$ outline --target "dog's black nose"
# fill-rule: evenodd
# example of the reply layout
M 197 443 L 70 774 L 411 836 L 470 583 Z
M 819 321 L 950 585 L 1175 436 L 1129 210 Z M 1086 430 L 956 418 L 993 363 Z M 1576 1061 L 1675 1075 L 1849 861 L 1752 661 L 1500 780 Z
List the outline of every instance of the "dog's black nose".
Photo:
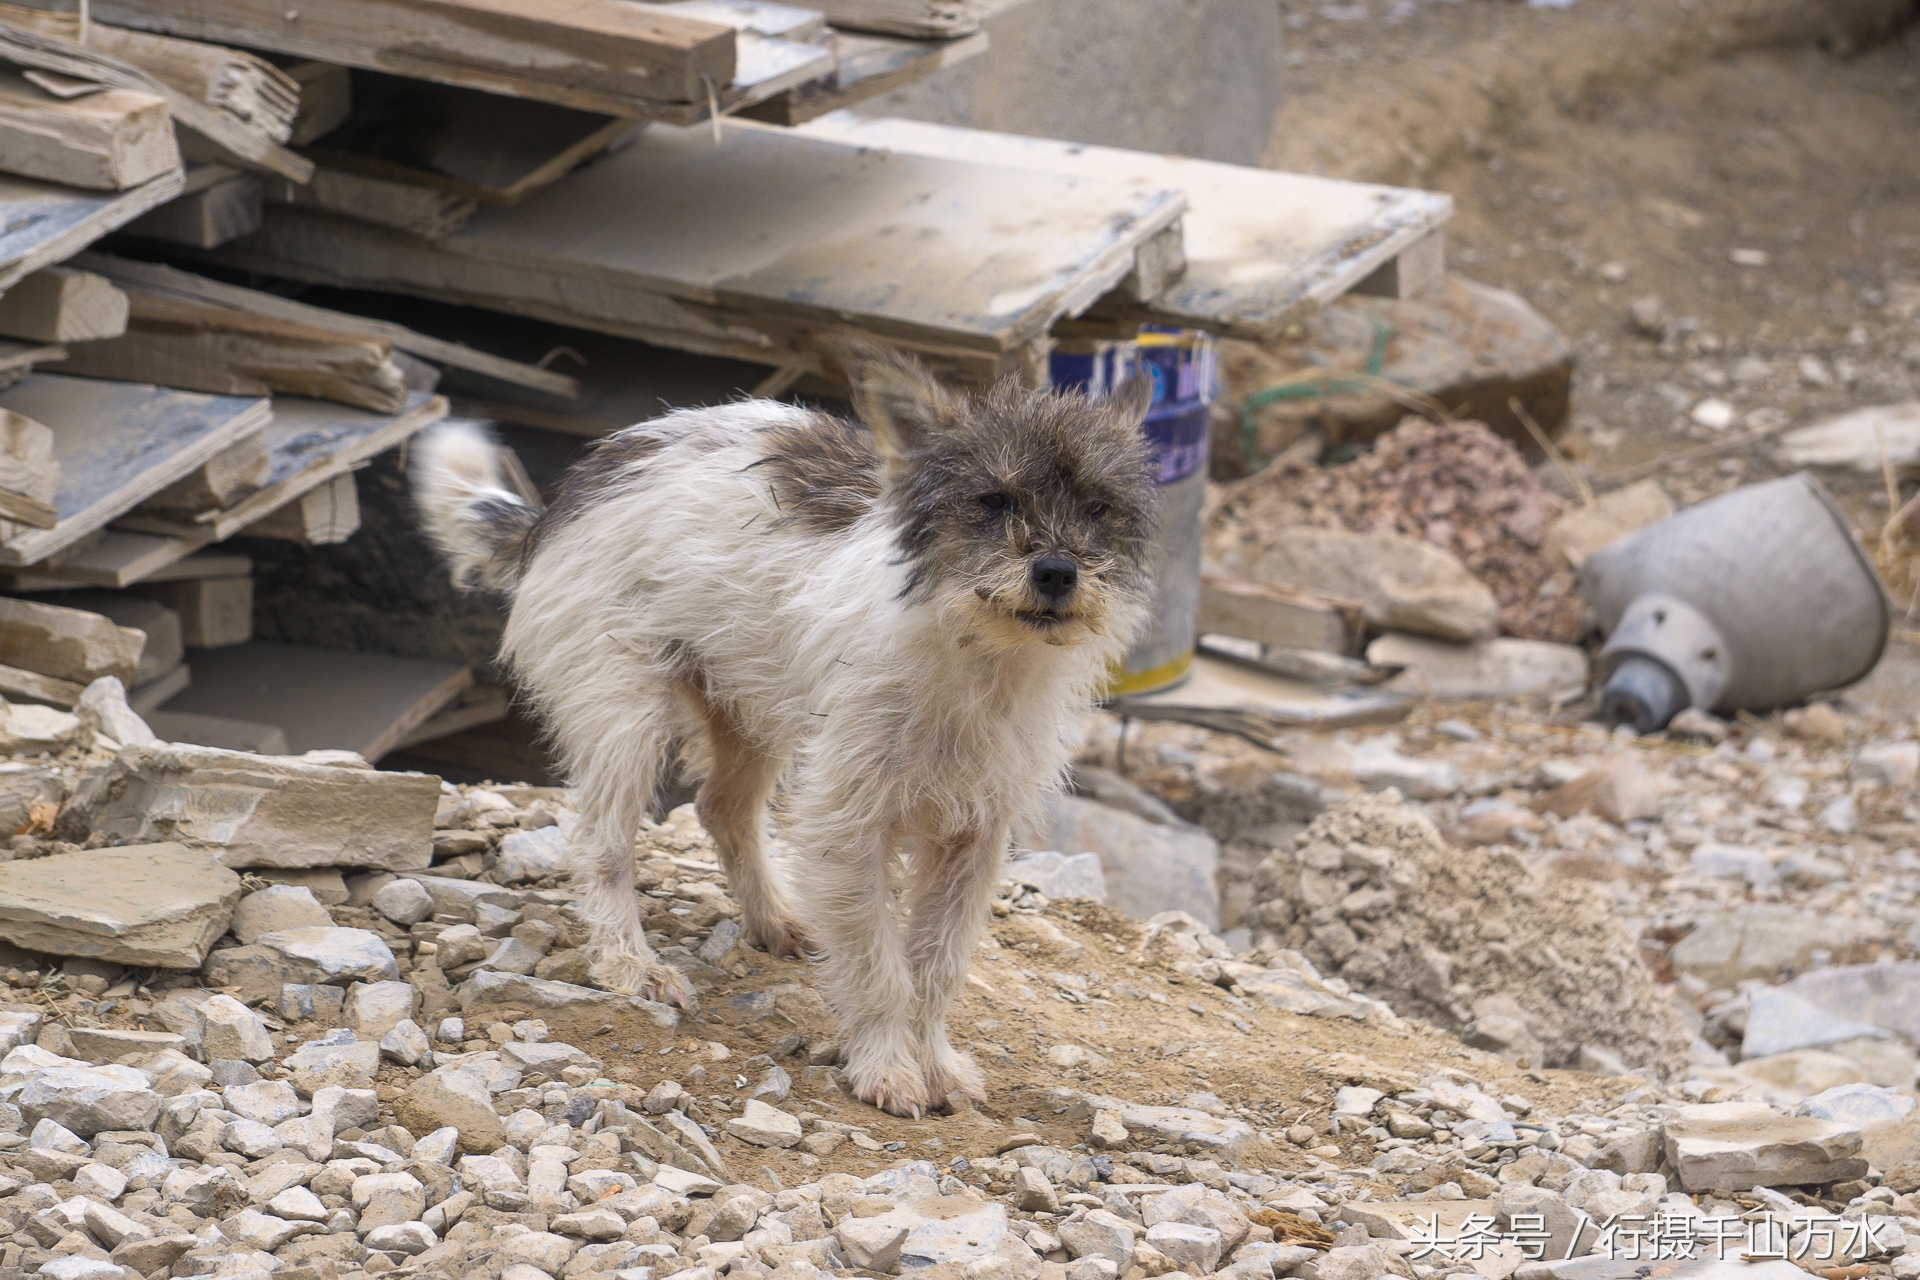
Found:
M 1060 555 L 1047 555 L 1039 558 L 1033 563 L 1030 573 L 1032 583 L 1038 594 L 1051 601 L 1060 601 L 1070 595 L 1076 587 L 1078 574 L 1077 567 L 1072 560 Z

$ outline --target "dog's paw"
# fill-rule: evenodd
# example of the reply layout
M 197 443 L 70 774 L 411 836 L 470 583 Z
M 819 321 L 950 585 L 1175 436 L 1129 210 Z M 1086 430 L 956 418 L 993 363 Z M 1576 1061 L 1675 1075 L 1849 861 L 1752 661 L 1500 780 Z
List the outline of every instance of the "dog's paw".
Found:
M 978 1102 L 985 1102 L 986 1094 L 983 1076 L 971 1056 L 948 1047 L 926 1066 L 926 1089 L 930 1098 L 940 1102 L 955 1093 L 960 1093 Z
M 855 1097 L 893 1115 L 918 1119 L 930 1109 L 932 1097 L 928 1094 L 925 1075 L 920 1065 L 909 1059 L 855 1049 L 849 1052 L 845 1073 L 848 1086 Z
M 747 942 L 775 958 L 786 957 L 806 959 L 820 950 L 797 920 L 786 914 L 780 914 L 769 919 L 750 923 L 746 932 Z
M 629 954 L 602 955 L 589 971 L 593 980 L 605 989 L 691 1010 L 697 1005 L 697 995 L 688 980 L 675 969 L 651 957 L 645 958 Z

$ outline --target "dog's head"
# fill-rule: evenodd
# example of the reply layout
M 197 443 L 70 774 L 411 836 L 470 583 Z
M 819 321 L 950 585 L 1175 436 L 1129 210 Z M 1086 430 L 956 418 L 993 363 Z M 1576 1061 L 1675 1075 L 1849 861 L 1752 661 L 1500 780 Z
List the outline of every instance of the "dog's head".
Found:
M 849 362 L 855 412 L 873 432 L 882 460 L 883 504 L 899 527 L 899 544 L 909 566 L 909 592 L 971 614 L 972 631 L 998 647 L 1077 643 L 1096 637 L 1127 639 L 1148 589 L 1159 498 L 1140 426 L 1151 401 L 1151 383 L 1135 377 L 1110 398 L 1098 402 L 1078 393 L 1031 392 L 1008 379 L 982 395 L 946 391 L 918 361 L 873 348 Z

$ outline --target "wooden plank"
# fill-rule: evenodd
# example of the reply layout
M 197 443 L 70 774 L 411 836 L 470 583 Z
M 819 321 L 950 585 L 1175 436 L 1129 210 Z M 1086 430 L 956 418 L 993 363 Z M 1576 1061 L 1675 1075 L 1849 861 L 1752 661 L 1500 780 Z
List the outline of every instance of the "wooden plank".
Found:
M 142 90 L 165 98 L 174 121 L 204 138 L 219 154 L 203 158 L 224 159 L 304 182 L 312 166 L 249 122 L 185 93 L 133 63 L 91 43 L 78 43 L 74 16 L 8 5 L 0 6 L 0 57 L 15 64 L 96 81 L 114 88 Z
M 309 145 L 344 122 L 350 113 L 352 99 L 351 88 L 352 74 L 349 68 L 316 60 L 300 60 L 286 67 L 284 72 L 298 84 L 298 107 L 289 141 L 295 147 Z
M 1138 318 L 1257 339 L 1277 337 L 1294 319 L 1343 294 L 1432 235 L 1453 215 L 1452 198 L 1443 194 L 1349 182 L 1217 163 L 892 119 L 835 117 L 813 121 L 798 130 L 802 135 L 925 156 L 1032 168 L 1050 173 L 1150 185 L 1183 192 L 1190 206 L 1183 222 L 1186 272 L 1157 298 L 1135 310 Z
M 214 648 L 247 642 L 253 637 L 253 580 L 245 575 L 143 583 L 133 589 L 139 594 L 167 606 L 178 615 L 182 642 L 190 648 Z
M 335 0 L 290 10 L 282 0 L 94 0 L 93 13 L 98 20 L 134 28 L 222 42 L 613 114 L 638 115 L 654 102 L 698 102 L 712 86 L 730 86 L 735 76 L 735 43 L 732 29 L 617 0 L 556 0 L 532 7 L 515 0 Z
M 580 385 L 575 379 L 521 362 L 504 359 L 459 343 L 443 341 L 387 321 L 320 308 L 261 291 L 226 284 L 165 266 L 87 253 L 75 262 L 126 286 L 140 286 L 154 292 L 210 302 L 311 327 L 380 340 L 420 357 L 554 395 L 577 396 Z
M 183 180 L 177 169 L 130 190 L 116 193 L 88 192 L 0 173 L 0 291 L 6 290 L 31 273 L 66 260 L 92 242 L 178 194 Z
M 59 707 L 70 708 L 75 705 L 85 688 L 84 684 L 58 679 L 0 664 L 0 693 L 45 702 Z
M 290 750 L 285 733 L 279 726 L 224 717 L 157 709 L 144 717 L 161 740 L 267 755 L 286 755 Z
M 256 55 L 222 46 L 90 23 L 85 45 L 129 62 L 187 97 L 227 114 L 276 144 L 290 142 L 294 117 L 300 103 L 300 86 L 292 77 Z
M 640 126 L 630 119 L 392 76 L 363 73 L 355 81 L 354 115 L 306 153 L 323 168 L 421 187 L 490 205 L 510 206 L 611 147 Z
M 1366 627 L 1361 603 L 1239 579 L 1203 574 L 1201 578 L 1198 629 L 1201 634 L 1220 634 L 1239 637 L 1278 647 L 1317 650 L 1352 656 L 1362 653 Z
M 408 181 L 399 181 L 323 167 L 317 168 L 311 182 L 303 185 L 279 179 L 267 188 L 267 199 L 272 202 L 307 207 L 356 218 L 433 241 L 464 228 L 478 204 L 474 199 Z
M 125 332 L 128 312 L 127 297 L 108 280 L 96 274 L 65 267 L 48 267 L 24 278 L 0 296 L 0 334 L 45 343 L 75 342 L 113 337 Z
M 15 576 L 12 588 L 17 591 L 65 590 L 78 586 L 124 588 L 163 571 L 207 545 L 205 535 L 190 537 L 160 535 L 109 530 L 81 548 L 61 553 L 58 558 L 35 565 L 31 574 Z
M 671 0 L 658 5 L 662 10 L 686 17 L 733 27 L 738 31 L 750 31 L 758 35 L 796 41 L 813 41 L 827 33 L 827 17 L 816 8 L 808 8 L 762 0 Z
M 256 432 L 243 437 L 218 453 L 195 471 L 142 503 L 139 510 L 186 515 L 232 506 L 262 486 L 270 473 L 270 452 L 264 432 Z
M 259 229 L 263 218 L 264 188 L 261 177 L 220 165 L 201 165 L 188 172 L 188 191 L 124 226 L 123 233 L 209 250 Z
M 293 753 L 322 749 L 348 749 L 375 761 L 431 716 L 456 699 L 474 682 L 471 668 L 442 662 L 256 641 L 193 655 L 194 687 L 167 704 L 166 711 L 219 716 L 281 726 Z
M 505 719 L 510 711 L 511 699 L 508 691 L 500 685 L 491 683 L 476 683 L 452 705 L 429 718 L 396 743 L 394 750 L 404 750 L 423 743 Z
M 0 153 L 8 172 L 90 190 L 121 191 L 181 167 L 181 160 L 166 99 L 134 89 L 112 89 L 64 101 L 25 80 L 18 72 L 0 70 Z
M 393 361 L 393 347 L 383 341 L 325 330 L 209 303 L 153 292 L 128 284 L 131 313 L 126 335 L 74 346 L 62 370 L 79 376 L 156 384 L 228 395 L 266 395 L 278 393 L 325 398 L 381 412 L 395 412 L 407 402 L 406 373 Z
M 1161 189 L 870 150 L 758 126 L 727 125 L 717 146 L 709 131 L 655 125 L 623 150 L 508 209 L 482 209 L 463 231 L 431 243 L 286 208 L 271 208 L 263 231 L 213 254 L 217 260 L 309 279 L 471 302 L 684 347 L 818 370 L 827 339 L 853 329 L 935 352 L 968 351 L 1022 366 L 1056 319 L 1083 311 L 1133 270 L 1137 246 L 1180 218 L 1185 201 Z
M 193 520 L 162 519 L 143 512 L 130 513 L 117 523 L 123 528 L 183 537 L 202 536 L 220 542 L 321 485 L 343 476 L 365 461 L 397 445 L 447 414 L 445 399 L 414 392 L 402 414 L 387 416 L 316 400 L 284 396 L 275 401 L 272 422 L 264 429 L 272 464 L 266 485 L 230 509 L 203 513 Z
M 151 386 L 34 373 L 0 393 L 0 406 L 49 426 L 62 476 L 53 502 L 61 514 L 57 528 L 19 534 L 0 544 L 0 564 L 23 566 L 43 561 L 189 473 L 243 435 L 261 428 L 273 414 L 269 400 L 208 396 Z
M 938 41 L 838 32 L 834 41 L 839 63 L 833 73 L 776 94 L 736 113 L 742 118 L 783 126 L 794 126 L 890 92 L 987 53 L 990 41 L 985 31 Z
M 195 553 L 149 575 L 143 582 L 154 583 L 250 576 L 252 571 L 252 560 L 246 555 L 230 552 L 204 550 Z
M 48 503 L 12 489 L 0 488 L 0 516 L 4 516 L 6 520 L 38 529 L 51 529 L 57 524 L 58 516 L 57 509 Z
M 1403 299 L 1425 296 L 1438 289 L 1444 281 L 1446 274 L 1445 240 L 1443 232 L 1436 232 L 1404 249 L 1399 255 L 1380 266 L 1354 286 L 1353 292 L 1367 295 Z
M 343 542 L 359 529 L 360 517 L 356 484 L 351 474 L 338 476 L 290 501 L 244 529 L 248 536 L 290 541 L 309 546 L 330 545 Z

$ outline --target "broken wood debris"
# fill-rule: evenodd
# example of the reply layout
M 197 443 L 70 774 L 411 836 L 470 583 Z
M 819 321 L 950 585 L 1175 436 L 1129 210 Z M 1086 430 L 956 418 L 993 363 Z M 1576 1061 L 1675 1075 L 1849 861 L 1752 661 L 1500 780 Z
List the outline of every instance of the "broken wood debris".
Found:
M 126 296 L 103 276 L 67 267 L 49 267 L 24 278 L 0 295 L 0 335 L 46 343 L 75 342 L 114 337 L 125 332 L 129 308 Z
M 165 98 L 133 89 L 110 89 L 64 101 L 12 71 L 0 71 L 0 151 L 10 172 L 92 190 L 120 191 L 181 167 L 181 158 Z

